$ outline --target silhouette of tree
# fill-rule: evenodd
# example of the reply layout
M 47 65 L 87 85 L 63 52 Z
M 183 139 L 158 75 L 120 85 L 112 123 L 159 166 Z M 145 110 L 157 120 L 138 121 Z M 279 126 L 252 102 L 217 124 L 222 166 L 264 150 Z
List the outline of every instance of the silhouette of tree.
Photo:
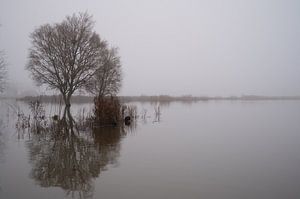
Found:
M 26 67 L 26 69 L 30 71 L 33 78 L 38 85 L 45 85 L 60 92 L 67 107 L 70 107 L 70 99 L 74 92 L 79 89 L 84 89 L 86 85 L 95 74 L 98 68 L 103 65 L 108 50 L 106 41 L 100 39 L 100 37 L 97 33 L 93 31 L 94 23 L 91 17 L 86 13 L 81 13 L 76 15 L 68 16 L 60 23 L 43 25 L 36 29 L 31 35 L 31 41 L 32 45 L 29 51 L 29 61 Z

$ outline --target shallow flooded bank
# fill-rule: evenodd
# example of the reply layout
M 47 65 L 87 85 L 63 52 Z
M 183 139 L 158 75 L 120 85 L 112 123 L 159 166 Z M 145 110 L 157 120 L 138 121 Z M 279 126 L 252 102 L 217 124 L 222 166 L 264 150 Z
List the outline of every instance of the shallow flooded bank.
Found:
M 161 116 L 156 117 L 157 104 L 137 103 L 139 118 L 135 124 L 124 129 L 116 128 L 104 129 L 100 132 L 88 132 L 80 131 L 74 135 L 64 134 L 57 136 L 50 134 L 34 134 L 26 132 L 18 132 L 15 128 L 14 114 L 5 101 L 1 105 L 0 180 L 0 198 L 12 199 L 23 198 L 127 198 L 256 198 L 295 198 L 300 195 L 299 187 L 300 183 L 300 132 L 300 103 L 296 101 L 251 101 L 241 102 L 217 101 L 187 104 L 171 103 L 160 107 Z M 90 109 L 89 104 L 72 106 L 72 112 L 75 116 L 83 108 Z M 53 105 L 46 105 L 46 113 L 53 113 L 55 109 Z M 28 115 L 29 111 L 25 105 L 19 102 L 18 106 Z

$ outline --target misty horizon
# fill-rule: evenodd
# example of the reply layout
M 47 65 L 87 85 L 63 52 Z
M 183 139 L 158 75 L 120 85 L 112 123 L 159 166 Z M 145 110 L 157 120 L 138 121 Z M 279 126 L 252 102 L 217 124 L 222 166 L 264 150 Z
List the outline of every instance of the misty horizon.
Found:
M 66 16 L 78 12 L 87 12 L 92 15 L 95 22 L 95 30 L 113 46 L 119 48 L 123 72 L 124 72 L 123 84 L 120 95 L 168 95 L 177 96 L 189 94 L 196 96 L 230 96 L 253 95 L 280 96 L 291 96 L 300 95 L 299 75 L 300 71 L 298 53 L 300 49 L 300 40 L 298 36 L 300 31 L 299 18 L 300 3 L 296 1 L 254 1 L 240 2 L 232 0 L 227 2 L 219 1 L 147 1 L 143 2 L 134 0 L 125 2 L 119 1 L 63 1 L 38 1 L 33 0 L 25 2 L 7 1 L 1 1 L 0 25 L 0 38 L 1 50 L 5 50 L 8 72 L 8 86 L 19 95 L 53 93 L 52 91 L 35 87 L 25 66 L 28 61 L 29 37 L 36 27 L 46 23 L 58 23 Z

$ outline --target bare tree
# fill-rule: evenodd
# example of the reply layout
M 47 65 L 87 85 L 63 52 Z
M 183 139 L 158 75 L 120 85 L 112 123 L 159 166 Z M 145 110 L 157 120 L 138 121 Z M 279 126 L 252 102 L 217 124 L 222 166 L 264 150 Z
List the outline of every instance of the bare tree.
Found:
M 121 67 L 120 58 L 118 55 L 118 49 L 116 48 L 111 48 L 106 50 L 103 54 L 103 60 L 101 65 L 98 65 L 98 68 L 95 74 L 91 79 L 91 80 L 87 86 L 87 90 L 98 97 L 99 98 L 106 96 L 115 96 L 119 91 L 121 86 L 122 74 Z
M 6 68 L 6 64 L 3 51 L 0 51 L 0 92 L 3 92 L 4 88 L 5 81 L 7 73 Z
M 67 107 L 70 107 L 70 100 L 72 95 L 76 90 L 85 88 L 86 85 L 94 75 L 97 70 L 98 66 L 102 64 L 103 60 L 103 55 L 107 50 L 107 45 L 106 41 L 100 39 L 99 35 L 93 31 L 94 23 L 92 20 L 91 16 L 86 13 L 81 13 L 68 16 L 60 23 L 43 25 L 36 29 L 31 35 L 31 40 L 32 46 L 29 50 L 29 61 L 26 67 L 31 73 L 32 76 L 38 85 L 45 85 L 52 89 L 58 90 L 62 95 L 64 101 Z

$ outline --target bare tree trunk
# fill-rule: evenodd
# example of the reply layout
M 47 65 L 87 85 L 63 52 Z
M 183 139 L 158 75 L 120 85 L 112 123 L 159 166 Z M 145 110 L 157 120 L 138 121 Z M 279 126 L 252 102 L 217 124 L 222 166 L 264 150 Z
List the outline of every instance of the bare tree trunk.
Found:
M 70 109 L 71 105 L 70 101 L 72 94 L 71 93 L 67 95 L 66 102 L 66 107 L 69 107 Z
M 63 93 L 62 95 L 64 103 L 65 103 L 64 113 L 63 114 L 63 118 L 67 119 L 66 118 L 67 114 L 71 113 L 70 112 L 70 109 L 71 105 L 70 100 L 72 95 L 71 93 L 65 94 L 67 93 Z
M 72 94 L 73 93 L 69 93 L 67 94 L 63 94 L 63 99 L 66 107 L 70 107 L 71 105 L 70 101 Z
M 67 125 L 72 127 L 73 129 L 73 123 L 75 122 L 74 118 L 73 118 L 70 110 L 70 106 L 65 106 L 64 111 L 63 117 L 62 119 L 65 123 Z

